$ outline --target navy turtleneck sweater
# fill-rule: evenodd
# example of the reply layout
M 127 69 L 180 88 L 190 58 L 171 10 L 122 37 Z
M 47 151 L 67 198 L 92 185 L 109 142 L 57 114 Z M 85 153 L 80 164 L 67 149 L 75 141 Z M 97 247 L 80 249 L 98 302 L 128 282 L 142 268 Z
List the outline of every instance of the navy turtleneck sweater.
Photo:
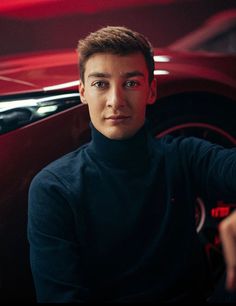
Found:
M 234 149 L 226 150 L 219 146 L 194 138 L 176 138 L 166 137 L 160 140 L 151 137 L 145 126 L 138 131 L 136 135 L 126 140 L 112 140 L 105 137 L 92 126 L 92 138 L 91 142 L 53 162 L 37 174 L 31 184 L 29 193 L 28 234 L 30 246 L 30 260 L 38 302 L 73 302 L 92 301 L 143 302 L 183 300 L 187 297 L 199 296 L 204 289 L 207 276 L 204 257 L 195 227 L 194 206 L 196 195 L 231 200 L 236 198 L 236 153 Z

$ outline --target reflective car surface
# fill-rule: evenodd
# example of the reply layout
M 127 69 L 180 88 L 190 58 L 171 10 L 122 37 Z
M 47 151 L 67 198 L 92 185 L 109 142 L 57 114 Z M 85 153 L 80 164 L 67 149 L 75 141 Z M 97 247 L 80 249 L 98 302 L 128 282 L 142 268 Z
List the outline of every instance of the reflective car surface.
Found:
M 27 217 L 27 195 L 30 182 L 34 175 L 45 165 L 66 153 L 73 150 L 90 139 L 89 120 L 87 106 L 81 104 L 78 90 L 79 86 L 77 56 L 75 51 L 66 50 L 59 52 L 50 52 L 2 58 L 0 64 L 0 160 L 1 167 L 0 178 L 0 213 L 1 255 L 0 278 L 0 300 L 11 301 L 35 301 L 34 290 L 29 266 L 28 245 L 26 237 Z M 158 138 L 168 134 L 188 136 L 192 135 L 209 140 L 227 147 L 235 146 L 236 142 L 236 55 L 197 54 L 186 52 L 178 52 L 167 50 L 155 50 L 155 77 L 157 78 L 158 96 L 156 103 L 147 109 L 147 116 L 151 124 L 153 134 Z M 236 203 L 226 203 L 205 198 L 196 197 L 196 228 L 208 256 L 212 271 L 212 279 L 217 279 L 223 267 L 223 261 L 217 229 L 218 223 L 236 207 Z

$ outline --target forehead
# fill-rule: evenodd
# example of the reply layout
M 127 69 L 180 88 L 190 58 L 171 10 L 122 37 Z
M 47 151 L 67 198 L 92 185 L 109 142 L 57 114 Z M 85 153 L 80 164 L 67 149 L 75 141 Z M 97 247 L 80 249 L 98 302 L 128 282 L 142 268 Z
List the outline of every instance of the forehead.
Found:
M 132 71 L 141 71 L 144 75 L 148 75 L 148 71 L 145 59 L 142 53 L 136 53 L 125 55 L 121 55 L 106 53 L 96 53 L 90 57 L 87 61 L 85 65 L 85 78 L 89 74 L 96 72 L 96 73 L 119 74 L 125 74 Z

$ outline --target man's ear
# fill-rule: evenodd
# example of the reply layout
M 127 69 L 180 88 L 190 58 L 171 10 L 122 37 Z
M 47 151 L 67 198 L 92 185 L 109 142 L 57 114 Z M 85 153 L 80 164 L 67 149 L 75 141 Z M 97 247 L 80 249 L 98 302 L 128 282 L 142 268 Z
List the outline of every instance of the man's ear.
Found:
M 150 85 L 150 89 L 149 96 L 147 104 L 154 104 L 155 100 L 156 102 L 157 94 L 157 82 L 155 78 L 156 77 L 154 77 Z
M 83 104 L 87 104 L 85 97 L 85 87 L 82 81 L 80 79 L 78 90 L 79 88 L 80 98 L 80 99 Z

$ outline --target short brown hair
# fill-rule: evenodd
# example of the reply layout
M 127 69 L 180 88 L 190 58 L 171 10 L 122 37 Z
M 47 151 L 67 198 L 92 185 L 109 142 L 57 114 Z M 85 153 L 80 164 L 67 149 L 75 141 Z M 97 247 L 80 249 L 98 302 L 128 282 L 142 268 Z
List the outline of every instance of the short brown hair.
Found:
M 117 26 L 108 26 L 91 33 L 84 39 L 79 40 L 78 47 L 79 61 L 80 77 L 83 83 L 84 81 L 85 65 L 87 61 L 93 54 L 98 53 L 108 53 L 121 55 L 126 55 L 134 53 L 141 52 L 145 59 L 147 65 L 149 76 L 149 82 L 151 82 L 153 78 L 154 64 L 153 53 L 153 49 L 151 44 L 147 38 L 143 35 L 137 32 L 131 30 L 125 27 Z

